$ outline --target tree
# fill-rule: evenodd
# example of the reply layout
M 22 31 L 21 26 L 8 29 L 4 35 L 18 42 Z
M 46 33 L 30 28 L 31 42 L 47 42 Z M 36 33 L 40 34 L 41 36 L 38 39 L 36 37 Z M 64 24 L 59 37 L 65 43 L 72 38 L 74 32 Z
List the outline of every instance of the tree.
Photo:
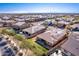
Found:
M 7 34 L 13 36 L 16 34 L 14 30 L 10 29 L 2 29 L 2 33 L 1 31 L 2 34 Z
M 5 34 L 6 33 L 6 29 L 2 29 L 1 34 Z
M 11 30 L 6 30 L 6 33 L 9 35 L 14 36 L 16 34 L 15 31 L 10 29 Z

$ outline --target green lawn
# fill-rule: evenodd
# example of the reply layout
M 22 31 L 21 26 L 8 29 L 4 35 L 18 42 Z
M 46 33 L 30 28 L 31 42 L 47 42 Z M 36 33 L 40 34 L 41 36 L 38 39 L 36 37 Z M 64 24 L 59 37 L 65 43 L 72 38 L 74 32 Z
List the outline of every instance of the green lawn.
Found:
M 25 40 L 23 35 L 19 34 L 15 34 L 17 35 L 14 35 L 14 38 L 20 41 L 21 41 Z

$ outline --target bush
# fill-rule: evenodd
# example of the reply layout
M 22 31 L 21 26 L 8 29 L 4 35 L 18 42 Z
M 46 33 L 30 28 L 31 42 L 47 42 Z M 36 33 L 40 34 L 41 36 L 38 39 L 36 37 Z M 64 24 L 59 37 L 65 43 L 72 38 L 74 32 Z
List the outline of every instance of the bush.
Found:
M 2 29 L 2 34 L 7 34 L 13 36 L 16 34 L 14 30 L 10 29 Z
M 24 39 L 24 38 L 21 34 L 18 34 L 14 35 L 14 38 L 20 41 L 23 41 Z
M 1 34 L 5 34 L 6 33 L 6 29 L 2 29 L 1 32 Z
M 14 36 L 16 34 L 14 30 L 6 30 L 6 33 L 9 35 Z

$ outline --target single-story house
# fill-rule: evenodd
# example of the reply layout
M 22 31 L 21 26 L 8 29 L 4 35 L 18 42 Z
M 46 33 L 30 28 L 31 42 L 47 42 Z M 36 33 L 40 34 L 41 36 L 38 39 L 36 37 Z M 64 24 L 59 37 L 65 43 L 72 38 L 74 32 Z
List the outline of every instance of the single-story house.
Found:
M 75 18 L 74 17 L 70 17 L 66 19 L 65 20 L 65 21 L 70 22 L 74 21 Z
M 2 20 L 11 20 L 11 16 L 4 16 L 3 15 Z
M 42 25 L 35 25 L 37 26 L 33 26 L 22 30 L 23 34 L 28 38 L 34 37 L 35 36 L 45 31 L 46 29 L 46 27 Z
M 59 17 L 58 17 L 54 20 L 58 21 L 62 21 L 63 19 Z
M 14 18 L 15 21 L 20 22 L 24 22 L 26 20 L 23 18 Z
M 24 21 L 29 22 L 35 22 L 42 21 L 46 20 L 46 18 L 29 18 Z
M 56 21 L 53 19 L 50 20 L 50 19 L 46 20 L 45 20 L 43 24 L 43 25 L 47 26 L 51 26 L 55 25 Z
M 12 25 L 13 24 L 17 22 L 13 20 L 4 20 L 0 19 L 0 24 L 3 24 L 3 26 L 11 27 Z
M 0 18 L 0 27 L 3 27 L 3 22 Z
M 38 25 L 42 25 L 44 22 L 45 21 L 41 21 L 37 22 L 32 22 L 31 24 L 34 26 Z
M 43 33 L 38 35 L 36 41 L 37 43 L 41 45 L 47 49 L 51 49 L 52 48 L 56 45 L 61 41 L 64 40 L 66 33 L 66 31 L 64 30 L 62 30 L 58 28 L 53 28 L 55 29 L 52 29 Z
M 63 44 L 61 46 L 62 55 L 67 56 L 79 56 L 79 32 L 72 32 L 68 38 L 68 40 Z
M 13 23 L 14 24 L 17 22 L 13 20 L 4 20 L 3 22 L 3 26 L 11 27 Z
M 72 32 L 73 31 L 79 31 L 79 24 L 78 23 L 76 24 L 71 25 Z
M 33 26 L 29 23 L 22 22 L 18 22 L 14 24 L 13 23 L 12 28 L 16 31 L 21 31 L 22 29 L 27 28 L 31 26 Z
M 67 25 L 71 23 L 69 22 L 67 22 L 63 20 L 64 21 L 58 21 L 57 26 L 57 27 L 61 28 L 65 28 L 66 26 Z
M 3 27 L 3 24 L 0 23 L 0 27 Z

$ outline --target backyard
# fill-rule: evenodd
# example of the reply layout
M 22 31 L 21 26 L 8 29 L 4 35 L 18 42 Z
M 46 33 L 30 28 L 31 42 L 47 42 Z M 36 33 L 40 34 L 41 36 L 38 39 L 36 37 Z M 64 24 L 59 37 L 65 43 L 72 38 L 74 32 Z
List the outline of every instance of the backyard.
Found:
M 47 51 L 48 50 L 44 48 L 38 44 L 32 39 L 28 39 L 24 38 L 24 36 L 20 34 L 16 34 L 14 30 L 10 29 L 3 29 L 1 33 L 4 34 L 6 34 L 10 36 L 14 36 L 12 37 L 21 42 L 20 46 L 19 44 L 20 48 L 25 49 L 30 49 L 34 54 L 39 56 L 44 55 L 46 55 Z
M 43 47 L 36 43 L 31 39 L 26 39 L 28 40 L 24 40 L 21 44 L 21 48 L 28 48 L 33 51 L 34 54 L 37 55 L 42 56 L 40 55 L 45 55 L 47 53 L 47 49 L 43 48 Z

